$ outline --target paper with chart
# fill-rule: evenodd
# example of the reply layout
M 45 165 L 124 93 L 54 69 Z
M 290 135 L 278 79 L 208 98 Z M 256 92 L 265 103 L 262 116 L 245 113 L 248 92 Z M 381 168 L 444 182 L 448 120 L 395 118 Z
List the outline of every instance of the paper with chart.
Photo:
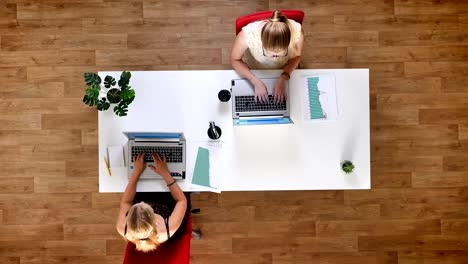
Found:
M 192 185 L 197 185 L 197 187 L 205 187 L 207 191 L 221 193 L 222 174 L 226 174 L 227 167 L 226 166 L 226 162 L 229 158 L 230 151 L 227 143 L 206 141 L 208 142 L 193 142 L 197 148 L 196 153 L 196 158 L 193 171 L 192 181 Z
M 303 113 L 304 121 L 308 122 L 325 121 L 330 121 L 337 120 L 338 113 L 337 108 L 337 101 L 335 87 L 335 76 L 331 74 L 323 74 L 325 75 L 306 76 L 304 80 L 305 84 L 303 106 Z

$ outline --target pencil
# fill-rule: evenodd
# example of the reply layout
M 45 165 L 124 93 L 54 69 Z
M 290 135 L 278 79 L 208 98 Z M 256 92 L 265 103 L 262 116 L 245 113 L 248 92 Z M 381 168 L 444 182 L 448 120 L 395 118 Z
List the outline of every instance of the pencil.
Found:
M 104 162 L 109 176 L 111 176 L 111 172 L 109 166 L 109 165 L 105 157 L 104 158 Z

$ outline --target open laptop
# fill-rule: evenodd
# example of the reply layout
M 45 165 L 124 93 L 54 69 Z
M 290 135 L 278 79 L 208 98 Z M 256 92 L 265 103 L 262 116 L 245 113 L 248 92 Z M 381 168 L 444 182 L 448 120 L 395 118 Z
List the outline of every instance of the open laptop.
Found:
M 127 160 L 129 165 L 128 168 L 128 177 L 130 177 L 134 168 L 132 158 L 142 152 L 145 152 L 145 159 L 147 168 L 143 172 L 140 177 L 140 179 L 162 179 L 162 176 L 158 175 L 147 166 L 155 163 L 153 162 L 152 153 L 156 152 L 166 157 L 167 164 L 169 171 L 174 179 L 185 179 L 186 169 L 186 142 L 183 133 L 167 133 L 145 132 L 124 132 L 124 134 L 128 139 Z
M 266 85 L 268 92 L 268 102 L 264 103 L 260 102 L 255 102 L 254 86 L 247 79 L 235 79 L 231 81 L 232 105 L 232 116 L 234 125 L 251 125 L 274 124 L 292 124 L 293 122 L 290 117 L 289 108 L 289 96 L 286 97 L 286 100 L 280 103 L 275 103 L 273 99 L 273 87 L 278 78 L 264 78 L 260 80 Z M 286 80 L 285 89 L 287 96 L 289 93 L 289 82 Z

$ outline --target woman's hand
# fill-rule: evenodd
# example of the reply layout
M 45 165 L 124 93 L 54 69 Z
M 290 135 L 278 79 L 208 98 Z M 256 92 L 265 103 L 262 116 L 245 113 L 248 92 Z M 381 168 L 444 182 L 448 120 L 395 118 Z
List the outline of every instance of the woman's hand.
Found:
M 150 165 L 149 164 L 149 168 L 155 172 L 163 177 L 170 176 L 170 174 L 167 165 L 166 158 L 161 158 L 161 156 L 157 153 L 153 153 L 152 155 L 155 165 L 156 166 Z
M 141 153 L 134 157 L 133 156 L 133 160 L 134 166 L 133 175 L 137 175 L 138 178 L 145 169 L 146 167 L 145 157 L 144 159 L 145 153 Z
M 273 91 L 273 97 L 275 102 L 278 103 L 282 102 L 286 99 L 285 84 L 286 80 L 284 78 L 280 77 L 275 83 L 275 85 Z
M 261 102 L 265 103 L 268 102 L 268 93 L 267 88 L 263 82 L 259 79 L 255 78 L 252 82 L 253 86 L 254 84 L 255 92 L 255 101 L 257 102 Z

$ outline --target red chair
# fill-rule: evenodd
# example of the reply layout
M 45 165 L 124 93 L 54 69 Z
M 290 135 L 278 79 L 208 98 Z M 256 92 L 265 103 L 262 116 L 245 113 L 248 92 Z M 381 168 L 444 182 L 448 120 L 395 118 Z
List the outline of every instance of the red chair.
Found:
M 255 13 L 254 13 L 243 16 L 236 19 L 236 35 L 241 31 L 243 27 L 252 22 L 265 19 L 270 18 L 272 17 L 273 11 L 263 11 Z M 301 24 L 303 23 L 304 16 L 304 12 L 300 10 L 281 10 L 282 13 L 289 19 L 291 19 Z
M 191 213 L 183 229 L 182 232 L 177 232 L 176 235 L 166 242 L 160 245 L 156 250 L 146 253 L 139 251 L 137 251 L 134 244 L 130 242 L 127 243 L 123 264 L 154 264 L 158 263 L 165 264 L 189 264 L 190 260 L 190 243 L 192 236 L 192 216 Z

